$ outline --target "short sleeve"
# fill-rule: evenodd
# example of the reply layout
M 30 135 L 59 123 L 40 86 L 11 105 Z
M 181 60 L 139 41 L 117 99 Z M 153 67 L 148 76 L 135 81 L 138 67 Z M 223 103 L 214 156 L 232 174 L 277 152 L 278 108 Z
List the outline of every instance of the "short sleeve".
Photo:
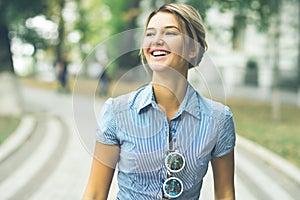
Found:
M 109 98 L 104 104 L 100 113 L 98 120 L 98 126 L 96 132 L 96 140 L 101 143 L 111 145 L 118 144 L 118 140 L 116 136 L 116 123 L 114 115 L 114 110 L 113 99 Z
M 218 139 L 212 153 L 213 158 L 214 157 L 221 157 L 229 153 L 234 149 L 236 140 L 236 136 L 233 118 L 230 110 L 226 105 L 225 110 L 225 115 L 221 121 L 219 125 L 219 132 Z

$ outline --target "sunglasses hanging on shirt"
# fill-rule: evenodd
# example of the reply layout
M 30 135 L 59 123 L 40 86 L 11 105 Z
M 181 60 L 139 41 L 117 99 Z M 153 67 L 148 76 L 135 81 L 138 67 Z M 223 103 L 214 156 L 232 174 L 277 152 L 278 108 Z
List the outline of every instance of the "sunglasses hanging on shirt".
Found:
M 183 185 L 182 181 L 178 178 L 174 176 L 177 173 L 183 170 L 185 166 L 185 160 L 183 156 L 183 155 L 176 151 L 168 151 L 165 160 L 165 165 L 167 169 L 167 179 L 164 181 L 163 186 L 163 194 L 164 198 L 170 199 L 179 197 L 182 194 L 183 190 Z

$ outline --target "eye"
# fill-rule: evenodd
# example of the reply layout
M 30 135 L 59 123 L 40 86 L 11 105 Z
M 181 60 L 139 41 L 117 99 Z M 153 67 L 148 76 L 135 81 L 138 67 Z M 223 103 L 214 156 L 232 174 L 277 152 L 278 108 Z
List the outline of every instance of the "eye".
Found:
M 178 35 L 178 32 L 174 31 L 168 31 L 167 30 L 166 35 Z
M 148 37 L 149 37 L 156 35 L 152 32 L 146 32 L 145 36 Z

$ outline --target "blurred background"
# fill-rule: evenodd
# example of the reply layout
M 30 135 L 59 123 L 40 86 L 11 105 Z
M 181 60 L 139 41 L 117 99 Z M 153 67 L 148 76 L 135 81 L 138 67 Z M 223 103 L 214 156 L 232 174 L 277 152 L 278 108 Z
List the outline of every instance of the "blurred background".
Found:
M 0 0 L 0 145 L 15 131 L 25 115 L 32 111 L 22 90 L 35 88 L 63 95 L 90 95 L 100 102 L 110 96 L 114 96 L 135 89 L 148 80 L 140 69 L 139 50 L 142 30 L 147 16 L 154 9 L 165 3 L 187 3 L 194 6 L 202 15 L 207 32 L 208 51 L 206 55 L 214 71 L 205 71 L 205 62 L 201 64 L 198 71 L 191 71 L 190 79 L 196 88 L 230 106 L 234 115 L 238 134 L 270 150 L 298 168 L 300 167 L 300 8 L 300 0 L 204 0 L 180 0 L 174 1 L 150 0 L 56 0 Z M 202 83 L 213 85 L 201 87 Z M 204 72 L 200 71 L 203 64 Z

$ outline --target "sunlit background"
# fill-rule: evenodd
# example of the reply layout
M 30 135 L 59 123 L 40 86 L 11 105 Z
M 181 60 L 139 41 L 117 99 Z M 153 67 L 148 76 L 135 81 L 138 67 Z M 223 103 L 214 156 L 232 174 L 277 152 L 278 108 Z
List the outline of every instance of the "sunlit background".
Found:
M 139 51 L 142 29 L 149 12 L 165 3 L 187 3 L 194 6 L 201 14 L 206 28 L 208 48 L 203 62 L 194 70 L 190 70 L 189 81 L 204 95 L 229 105 L 234 114 L 237 133 L 255 143 L 259 144 L 282 158 L 298 169 L 300 165 L 300 18 L 300 0 L 239 0 L 181 0 L 175 1 L 149 0 L 36 0 L 0 0 L 0 126 L 1 130 L 0 145 L 13 133 L 24 116 L 33 111 L 26 107 L 22 95 L 23 89 L 34 88 L 65 95 L 94 95 L 95 100 L 101 102 L 111 96 L 115 96 L 136 89 L 147 81 L 140 69 Z M 134 34 L 124 34 L 132 29 Z

